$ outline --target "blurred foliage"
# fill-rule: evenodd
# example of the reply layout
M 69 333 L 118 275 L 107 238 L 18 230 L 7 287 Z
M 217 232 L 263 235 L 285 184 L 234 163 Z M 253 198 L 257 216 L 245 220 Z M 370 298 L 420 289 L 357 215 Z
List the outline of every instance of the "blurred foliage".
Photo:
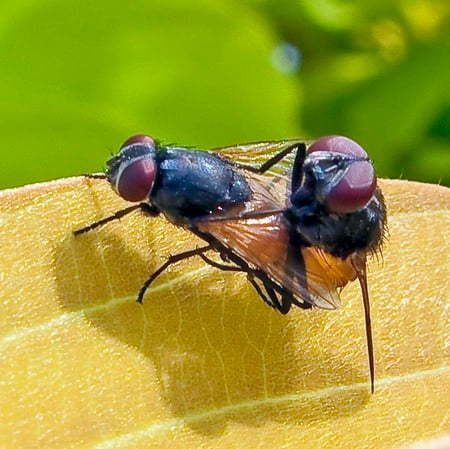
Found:
M 448 0 L 417 0 L 352 2 L 335 0 L 248 0 L 244 2 L 225 0 L 188 2 L 180 0 L 119 2 L 99 0 L 95 2 L 36 0 L 3 0 L 0 5 L 0 126 L 2 141 L 0 188 L 101 170 L 105 160 L 129 134 L 145 132 L 168 141 L 203 148 L 248 141 L 298 136 L 307 138 L 336 133 L 347 135 L 359 141 L 374 159 L 380 175 L 450 184 L 450 5 Z

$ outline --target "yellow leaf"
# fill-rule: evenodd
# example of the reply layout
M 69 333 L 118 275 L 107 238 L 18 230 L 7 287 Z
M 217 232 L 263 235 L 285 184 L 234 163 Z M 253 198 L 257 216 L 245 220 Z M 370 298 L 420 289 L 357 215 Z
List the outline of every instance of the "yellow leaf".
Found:
M 149 289 L 142 307 L 134 301 L 141 286 L 151 272 L 169 255 L 197 245 L 193 236 L 159 218 L 146 218 L 137 213 L 75 238 L 72 232 L 125 206 L 103 181 L 74 178 L 1 192 L 0 197 L 0 264 L 1 294 L 0 363 L 0 447 L 5 448 L 83 448 L 212 447 L 392 448 L 436 438 L 450 432 L 450 337 L 449 333 L 450 262 L 450 190 L 444 187 L 401 181 L 381 181 L 388 205 L 390 235 L 381 260 L 370 263 L 369 275 L 376 362 L 375 394 L 370 395 L 362 307 L 359 288 L 356 282 L 343 289 L 343 306 L 338 311 L 295 310 L 283 317 L 261 302 L 243 275 L 218 271 L 194 259 L 173 266 Z

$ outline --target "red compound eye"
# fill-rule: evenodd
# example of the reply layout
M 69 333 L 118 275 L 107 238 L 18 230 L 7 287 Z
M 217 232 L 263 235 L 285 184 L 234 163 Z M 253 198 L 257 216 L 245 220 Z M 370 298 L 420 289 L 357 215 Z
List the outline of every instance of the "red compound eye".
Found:
M 154 182 L 156 174 L 156 165 L 154 160 L 146 158 L 132 161 L 121 171 L 116 183 L 116 189 L 120 196 L 126 200 L 132 202 L 137 202 L 145 200 L 148 196 L 150 192 Z
M 155 142 L 153 138 L 147 135 L 143 134 L 138 134 L 129 138 L 121 145 L 120 149 L 121 149 L 134 144 L 140 144 L 153 147 L 155 146 Z
M 156 164 L 154 156 L 156 143 L 153 138 L 144 134 L 138 134 L 127 139 L 120 148 L 120 152 L 118 156 L 112 159 L 110 166 L 110 179 L 119 195 L 126 200 L 132 202 L 138 202 L 147 199 L 155 180 L 156 174 Z
M 351 158 L 355 159 L 348 168 L 344 176 L 340 180 L 327 194 L 325 198 L 325 205 L 329 211 L 340 214 L 345 213 L 350 213 L 360 209 L 366 205 L 372 197 L 376 189 L 377 179 L 372 165 L 365 150 L 358 144 L 354 141 L 346 137 L 340 136 L 325 136 L 314 142 L 309 148 L 308 153 L 312 153 L 316 151 L 321 151 L 335 153 L 339 153 Z

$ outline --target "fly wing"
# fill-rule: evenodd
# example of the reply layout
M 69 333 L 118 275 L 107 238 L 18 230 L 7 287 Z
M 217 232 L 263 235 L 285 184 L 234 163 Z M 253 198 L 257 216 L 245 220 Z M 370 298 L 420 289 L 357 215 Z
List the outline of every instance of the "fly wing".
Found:
M 316 248 L 308 247 L 299 244 L 297 250 L 302 264 L 296 263 L 288 257 L 290 242 L 290 227 L 281 213 L 275 213 L 260 217 L 240 219 L 231 216 L 227 219 L 200 221 L 195 224 L 200 231 L 211 234 L 217 240 L 254 267 L 260 268 L 275 282 L 291 291 L 299 301 L 309 303 L 318 307 L 330 309 L 337 308 L 340 303 L 338 289 L 356 278 L 356 273 L 350 262 L 336 258 Z M 279 209 L 284 207 L 260 181 L 256 182 L 255 176 L 252 175 L 253 200 L 247 205 L 245 212 L 258 212 Z
M 296 144 L 305 143 L 299 139 L 286 139 L 288 140 L 267 141 L 236 145 L 232 146 L 212 149 L 211 152 L 232 163 L 242 165 L 257 167 L 263 164 L 288 148 Z M 265 172 L 263 176 L 269 176 L 271 177 L 290 173 L 295 156 L 295 150 L 287 155 L 279 162 Z
M 199 229 L 212 235 L 233 252 L 255 267 L 261 268 L 275 282 L 291 291 L 298 300 L 323 308 L 332 309 L 339 307 L 340 303 L 338 289 L 356 278 L 355 271 L 349 262 L 334 257 L 315 248 L 299 246 L 298 250 L 303 260 L 303 266 L 298 266 L 287 259 L 289 240 L 288 226 L 284 223 L 281 215 L 277 214 L 261 218 L 215 222 L 210 221 L 197 224 Z

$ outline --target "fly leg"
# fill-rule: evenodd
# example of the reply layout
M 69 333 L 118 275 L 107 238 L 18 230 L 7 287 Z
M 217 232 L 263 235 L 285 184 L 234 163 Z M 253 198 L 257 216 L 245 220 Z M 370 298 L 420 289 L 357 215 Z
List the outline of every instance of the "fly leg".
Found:
M 287 314 L 291 307 L 292 301 L 289 300 L 293 296 L 292 293 L 287 290 L 271 280 L 263 270 L 257 270 L 256 273 L 257 278 L 261 281 L 268 296 L 270 298 L 269 301 L 264 301 L 267 303 L 273 308 L 283 314 Z
M 144 295 L 146 291 L 157 277 L 163 273 L 170 265 L 195 256 L 202 256 L 204 252 L 209 251 L 214 248 L 210 245 L 204 247 L 198 248 L 171 256 L 167 259 L 165 263 L 158 268 L 145 282 L 140 290 L 138 295 L 137 302 L 142 303 Z
M 248 278 L 249 281 L 256 291 L 258 295 L 266 304 L 275 309 L 277 309 L 272 300 L 268 298 L 261 288 L 255 280 L 250 274 Z M 266 290 L 267 292 L 267 287 Z
M 223 271 L 243 272 L 247 271 L 238 266 L 234 265 L 228 265 L 219 263 L 209 258 L 202 253 L 200 256 L 205 262 L 215 268 L 219 269 Z
M 205 262 L 214 267 L 221 270 L 225 271 L 242 272 L 247 274 L 247 278 L 256 291 L 258 295 L 263 301 L 271 307 L 280 310 L 280 305 L 278 300 L 274 291 L 268 284 L 263 282 L 264 287 L 269 297 L 266 295 L 256 281 L 255 277 L 259 279 L 262 276 L 258 275 L 258 270 L 251 269 L 243 260 L 241 265 L 228 265 L 219 263 L 209 258 L 202 253 L 200 256 Z M 228 259 L 226 253 L 222 255 L 222 259 Z
M 280 285 L 269 278 L 267 274 L 262 270 L 254 270 L 254 275 L 260 280 L 264 287 L 270 300 L 271 301 L 266 301 L 261 293 L 260 295 L 265 302 L 278 311 L 283 314 L 287 314 L 293 305 L 303 309 L 308 309 L 312 306 L 306 302 L 302 302 L 296 299 L 292 291 L 284 286 Z
M 251 165 L 235 163 L 233 161 L 233 165 L 238 168 L 255 173 L 260 174 L 264 173 L 276 164 L 293 151 L 297 150 L 296 163 L 302 165 L 304 160 L 306 156 L 306 145 L 302 142 L 298 142 L 293 144 L 282 150 L 270 159 L 257 168 Z
M 291 291 L 275 284 L 270 280 L 264 280 L 260 278 L 259 279 L 262 283 L 267 294 L 267 297 L 255 281 L 256 280 L 248 278 L 259 295 L 263 300 L 267 304 L 279 312 L 284 315 L 288 313 L 293 305 L 303 309 L 308 309 L 312 307 L 308 302 L 301 302 L 296 299 Z
M 107 179 L 107 178 L 106 174 L 102 173 L 97 173 L 93 174 L 87 173 L 85 173 L 80 176 L 82 176 L 89 179 Z
M 139 203 L 120 210 L 109 216 L 95 222 L 83 228 L 73 231 L 73 234 L 76 236 L 90 231 L 106 224 L 112 221 L 117 220 L 134 211 L 139 209 L 148 215 L 155 216 L 159 214 L 158 210 L 152 206 L 146 203 Z
M 267 294 L 270 299 L 269 301 L 266 301 L 271 307 L 280 312 L 285 315 L 289 309 L 285 311 L 283 309 L 282 304 L 279 299 L 276 292 L 272 286 L 268 283 L 263 281 L 263 285 L 265 290 Z
M 256 291 L 259 297 L 267 304 L 271 307 L 277 310 L 281 311 L 282 307 L 278 299 L 274 290 L 268 284 L 263 282 L 264 287 L 267 293 L 267 296 L 255 280 L 255 276 L 259 278 L 256 274 L 256 270 L 254 270 L 249 267 L 242 267 L 234 265 L 227 265 L 216 262 L 209 258 L 203 254 L 199 255 L 205 262 L 214 267 L 224 271 L 242 272 L 247 274 L 247 278 Z
M 271 307 L 284 314 L 288 312 L 292 304 L 304 307 L 303 303 L 298 302 L 293 296 L 291 292 L 270 279 L 269 277 L 262 269 L 250 267 L 246 261 L 238 255 L 224 246 L 212 235 L 200 231 L 196 228 L 192 226 L 191 231 L 196 235 L 210 244 L 210 248 L 216 250 L 221 256 L 223 260 L 230 261 L 235 265 L 229 265 L 221 264 L 210 259 L 202 253 L 200 256 L 205 262 L 216 268 L 228 271 L 242 272 L 246 273 L 249 281 L 263 301 Z M 257 279 L 262 284 L 263 288 L 257 283 Z

